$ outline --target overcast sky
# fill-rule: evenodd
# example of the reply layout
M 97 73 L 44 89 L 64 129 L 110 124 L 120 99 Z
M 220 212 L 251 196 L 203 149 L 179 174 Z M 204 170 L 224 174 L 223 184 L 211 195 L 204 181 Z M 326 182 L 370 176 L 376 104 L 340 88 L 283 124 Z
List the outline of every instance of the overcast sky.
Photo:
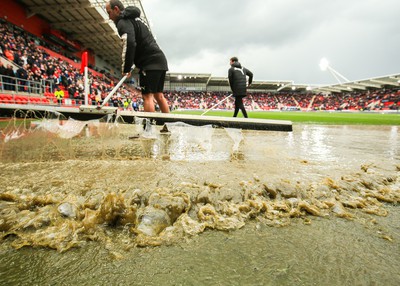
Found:
M 319 66 L 321 58 L 326 57 L 332 68 L 351 81 L 400 73 L 400 0 L 337 0 L 333 1 L 317 0 L 142 0 L 142 4 L 157 40 L 167 57 L 171 72 L 187 72 L 210 73 L 214 76 L 227 76 L 230 56 L 237 56 L 242 64 L 253 72 L 256 80 L 292 80 L 299 84 L 332 84 L 338 82 L 328 71 L 322 72 Z

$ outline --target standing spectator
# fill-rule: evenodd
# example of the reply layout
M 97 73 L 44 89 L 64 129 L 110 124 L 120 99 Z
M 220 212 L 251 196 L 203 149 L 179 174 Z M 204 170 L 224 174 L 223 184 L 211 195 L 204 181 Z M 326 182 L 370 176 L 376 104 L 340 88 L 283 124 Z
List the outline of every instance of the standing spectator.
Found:
M 235 98 L 235 109 L 233 117 L 237 117 L 239 109 L 241 110 L 244 117 L 248 119 L 248 116 L 243 103 L 243 99 L 247 94 L 247 89 L 246 85 L 248 75 L 249 79 L 249 86 L 252 82 L 253 78 L 253 73 L 247 69 L 241 66 L 239 62 L 237 57 L 231 57 L 230 62 L 231 67 L 228 71 L 228 77 L 230 85 L 233 95 Z
M 14 54 L 9 46 L 10 45 L 6 45 L 6 47 L 4 51 L 4 54 L 9 61 L 14 61 Z
M 49 78 L 53 77 L 55 72 L 55 69 L 53 64 L 51 63 L 50 63 L 47 68 L 46 72 Z
M 26 91 L 27 89 L 28 72 L 29 66 L 27 65 L 24 66 L 19 68 L 16 73 L 16 76 L 19 80 L 19 85 L 18 90 L 21 91 Z
M 15 90 L 15 74 L 11 64 L 8 64 L 6 69 L 5 74 L 6 77 L 4 81 L 6 83 L 5 85 L 5 89 L 8 90 Z
M 136 65 L 140 70 L 139 75 L 139 79 L 144 101 L 144 110 L 147 112 L 155 112 L 154 98 L 159 105 L 163 113 L 169 113 L 169 106 L 163 94 L 165 76 L 168 69 L 167 59 L 162 51 L 159 47 L 146 23 L 140 17 L 141 12 L 139 8 L 131 6 L 125 9 L 123 4 L 118 0 L 110 0 L 106 5 L 106 9 L 109 16 L 116 26 L 119 34 L 123 42 L 122 73 L 131 77 L 131 69 Z
M 81 104 L 80 100 L 76 95 L 76 89 L 75 84 L 70 84 L 68 88 L 68 93 L 70 97 L 71 98 L 72 98 L 76 99 L 76 103 L 79 104 Z
M 54 94 L 58 102 L 58 106 L 59 104 L 61 107 L 63 96 L 64 98 L 64 92 L 58 85 L 57 89 Z
M 134 111 L 139 111 L 139 107 L 137 102 L 135 99 L 132 103 L 132 107 Z
M 1 90 L 5 89 L 5 85 L 4 82 L 5 84 L 6 68 L 4 66 L 2 61 L 0 61 L 0 80 Z
M 112 106 L 114 107 L 118 107 L 118 99 L 116 95 L 114 95 L 112 99 Z
M 27 55 L 27 51 L 25 49 L 21 57 L 21 61 L 23 66 L 27 65 L 28 63 L 27 59 L 28 59 Z
M 21 51 L 17 50 L 19 51 L 14 51 L 13 54 L 14 58 L 13 61 L 16 65 L 21 66 L 23 66 L 23 63 L 21 59 Z

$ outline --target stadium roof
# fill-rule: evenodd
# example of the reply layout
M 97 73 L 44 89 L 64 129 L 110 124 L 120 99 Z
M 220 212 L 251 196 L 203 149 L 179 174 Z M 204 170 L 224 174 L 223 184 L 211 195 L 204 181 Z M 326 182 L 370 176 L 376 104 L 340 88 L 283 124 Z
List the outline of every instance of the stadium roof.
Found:
M 166 80 L 175 83 L 182 83 L 197 84 L 199 83 L 214 87 L 229 87 L 229 82 L 227 77 L 214 77 L 210 74 L 198 73 L 177 73 L 171 72 L 167 73 Z M 272 80 L 270 81 L 254 81 L 249 89 L 268 91 L 274 91 L 280 88 L 285 89 L 285 88 L 292 89 L 293 85 L 293 81 L 283 80 L 276 81 Z M 302 85 L 298 87 L 304 89 L 306 88 Z
M 66 33 L 70 40 L 78 41 L 84 48 L 92 50 L 98 56 L 115 67 L 119 67 L 121 63 L 121 42 L 116 29 L 105 10 L 105 4 L 108 0 L 74 0 L 69 3 L 64 0 L 18 0 L 26 9 L 28 18 L 34 15 L 42 17 L 56 30 L 61 31 Z M 122 0 L 121 2 L 126 6 L 137 6 L 142 12 L 142 17 L 147 23 L 147 19 L 140 0 Z
M 372 89 L 391 88 L 396 87 L 400 87 L 400 74 L 395 74 L 373 78 L 344 82 L 336 84 L 321 86 L 317 86 L 311 87 L 314 92 L 324 92 L 335 93 L 357 91 L 364 91 Z

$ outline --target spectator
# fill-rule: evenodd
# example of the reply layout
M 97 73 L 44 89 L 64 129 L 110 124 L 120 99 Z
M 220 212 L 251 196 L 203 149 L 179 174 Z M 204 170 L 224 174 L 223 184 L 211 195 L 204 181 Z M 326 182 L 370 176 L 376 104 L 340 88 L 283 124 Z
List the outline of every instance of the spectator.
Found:
M 61 106 L 62 102 L 62 100 L 64 97 L 64 92 L 60 87 L 59 85 L 57 88 L 57 89 L 54 94 L 57 100 L 59 106 Z
M 26 66 L 20 67 L 21 68 L 17 69 L 16 76 L 19 80 L 18 89 L 20 91 L 27 91 L 27 87 L 28 73 L 29 65 L 24 65 Z
M 5 80 L 4 78 L 5 86 L 5 90 L 9 90 L 10 91 L 15 90 L 15 78 L 14 80 L 15 74 L 13 68 L 11 64 L 8 64 L 6 69 L 5 72 Z

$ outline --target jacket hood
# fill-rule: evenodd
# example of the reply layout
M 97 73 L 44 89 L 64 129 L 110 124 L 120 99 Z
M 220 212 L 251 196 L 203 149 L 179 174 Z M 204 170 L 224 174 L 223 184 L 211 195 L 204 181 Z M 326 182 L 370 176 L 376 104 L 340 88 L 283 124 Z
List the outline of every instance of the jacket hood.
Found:
M 238 68 L 242 68 L 241 64 L 238 62 L 233 62 L 231 66 L 234 67 Z
M 141 11 L 138 7 L 134 6 L 128 6 L 130 7 L 126 7 L 124 11 L 122 13 L 122 18 L 133 19 L 140 17 L 141 13 Z

